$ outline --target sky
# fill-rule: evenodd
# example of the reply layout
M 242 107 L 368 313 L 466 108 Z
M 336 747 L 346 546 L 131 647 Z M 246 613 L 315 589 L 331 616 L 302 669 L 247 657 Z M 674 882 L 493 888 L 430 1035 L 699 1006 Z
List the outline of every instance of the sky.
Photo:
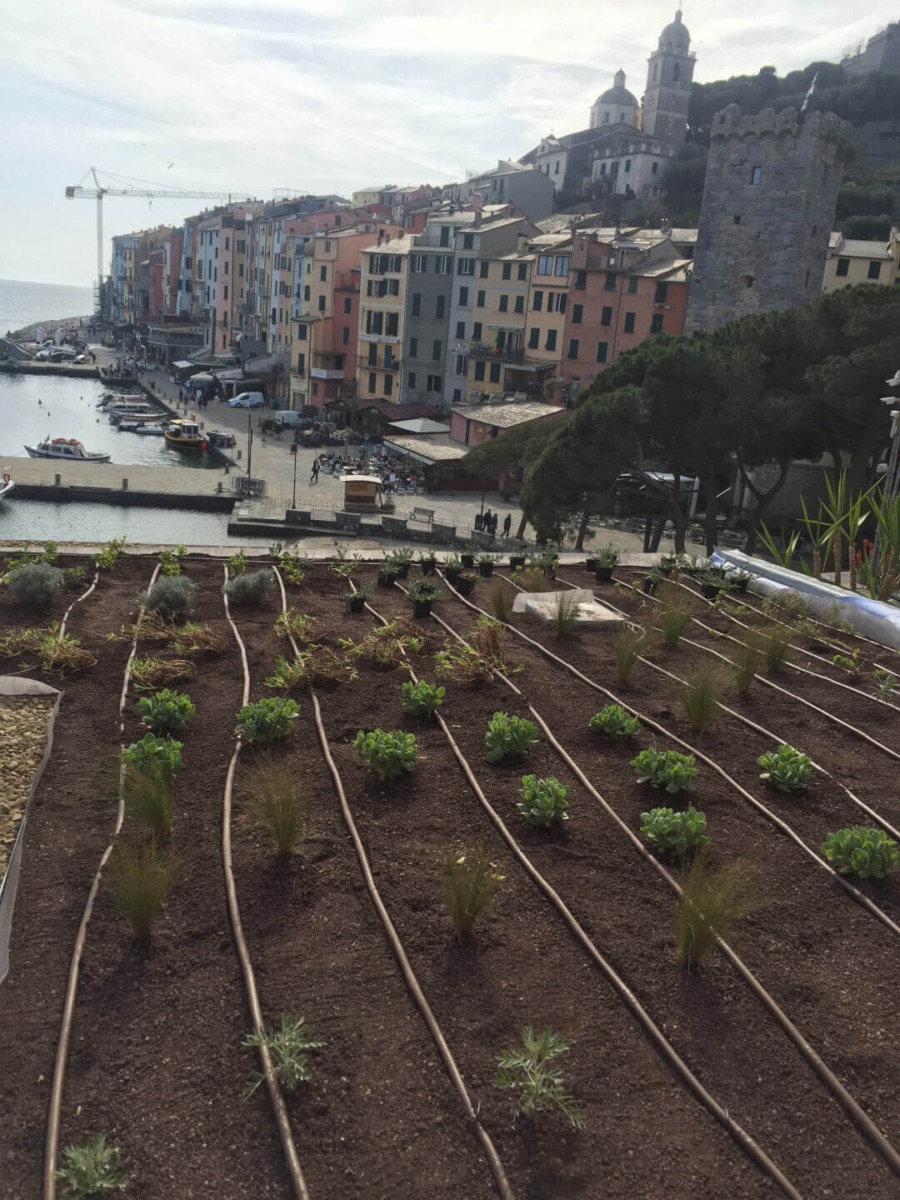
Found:
M 560 134 L 587 127 L 589 106 L 621 67 L 638 99 L 644 89 L 647 59 L 678 0 L 647 0 L 641 8 L 600 0 L 452 0 L 209 0 L 19 0 L 4 7 L 0 63 L 0 278 L 87 285 L 96 275 L 95 204 L 65 198 L 66 185 L 90 184 L 89 167 L 161 186 L 272 198 L 275 191 L 349 194 L 356 189 L 387 184 L 446 183 L 525 153 L 550 131 Z M 774 65 L 781 75 L 817 59 L 833 61 L 897 17 L 892 4 L 847 5 L 845 0 L 685 0 L 683 17 L 697 56 L 695 78 L 701 83 Z M 215 201 L 109 198 L 104 203 L 106 270 L 111 235 L 179 221 Z

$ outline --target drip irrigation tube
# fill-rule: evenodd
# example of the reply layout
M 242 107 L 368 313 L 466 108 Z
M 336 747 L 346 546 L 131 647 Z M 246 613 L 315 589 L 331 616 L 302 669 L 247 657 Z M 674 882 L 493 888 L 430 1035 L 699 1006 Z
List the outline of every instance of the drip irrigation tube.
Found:
M 70 962 L 61 1025 L 54 1062 L 45 1138 L 42 1200 L 56 1200 L 56 1174 L 58 1157 L 61 1104 L 82 958 L 89 924 L 105 867 L 112 853 L 124 820 L 124 770 L 120 764 L 117 809 L 112 836 L 102 855 L 91 885 L 77 933 Z M 124 713 L 133 662 L 137 652 L 138 632 L 142 606 L 135 624 L 131 647 L 124 671 L 118 709 L 120 738 L 124 731 Z M 157 564 L 151 576 L 150 588 L 157 579 L 161 567 Z M 84 596 L 89 595 L 98 582 L 99 567 L 94 581 Z M 64 622 L 71 610 L 71 605 L 65 616 Z
M 242 744 L 236 738 L 234 750 L 230 758 L 223 795 L 221 848 L 228 910 L 235 944 L 240 963 L 255 1032 L 264 1032 L 265 1028 L 254 971 L 243 930 L 232 861 L 231 822 L 234 779 Z M 259 1049 L 261 1062 L 280 1137 L 293 1192 L 297 1200 L 309 1200 L 309 1192 L 304 1178 L 285 1103 L 275 1073 L 270 1052 L 265 1042 L 260 1042 Z M 248 704 L 250 691 L 250 674 L 245 645 L 231 616 L 227 593 L 223 593 L 224 610 L 241 656 L 243 678 L 242 705 Z M 225 579 L 227 584 L 229 569 L 225 566 Z
M 340 774 L 332 756 L 317 696 L 310 687 L 315 723 L 320 747 L 337 793 L 343 818 L 351 838 L 368 893 L 399 965 L 408 989 L 423 1018 L 451 1081 L 463 1104 L 468 1118 L 483 1149 L 502 1200 L 515 1200 L 504 1168 L 491 1138 L 481 1122 L 449 1046 L 420 985 L 376 885 L 367 854 L 351 811 Z M 283 612 L 287 606 L 286 594 L 280 572 L 273 568 L 280 587 Z M 295 656 L 299 655 L 299 648 L 292 633 L 287 631 Z
M 625 981 L 604 957 L 558 893 L 540 873 L 522 849 L 486 796 L 442 715 L 436 711 L 435 717 L 476 798 L 490 821 L 527 875 L 556 910 L 576 940 L 596 965 L 651 1041 L 662 1058 L 691 1094 L 729 1134 L 754 1163 L 779 1186 L 786 1196 L 800 1200 L 801 1194 L 767 1154 L 729 1113 L 707 1090 L 672 1045 Z M 433 619 L 462 643 L 467 644 L 446 622 L 432 613 Z M 521 697 L 521 692 L 506 676 L 498 672 L 497 676 Z M 370 605 L 366 605 L 384 625 L 388 621 Z M 415 671 L 410 666 L 410 678 L 417 683 Z
M 716 941 L 721 951 L 796 1047 L 848 1115 L 855 1126 L 869 1141 L 896 1176 L 900 1179 L 900 1154 L 813 1048 L 788 1016 L 745 964 L 724 940 L 717 936 Z M 513 626 L 503 623 L 505 627 L 536 648 L 550 659 L 639 718 L 646 725 L 695 753 L 720 774 L 727 775 L 710 760 L 695 751 L 680 739 L 666 731 L 654 721 L 621 702 L 615 695 L 588 678 L 571 665 Z M 457 592 L 455 588 L 448 584 L 455 596 L 471 609 L 485 616 L 489 615 Z M 512 682 L 498 672 L 514 692 L 521 694 Z M 464 641 L 452 628 L 438 619 L 459 641 Z

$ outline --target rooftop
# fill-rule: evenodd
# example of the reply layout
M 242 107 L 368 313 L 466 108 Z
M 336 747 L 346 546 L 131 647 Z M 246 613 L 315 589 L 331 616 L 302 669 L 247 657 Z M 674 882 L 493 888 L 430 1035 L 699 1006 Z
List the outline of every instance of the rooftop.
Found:
M 471 448 L 452 439 L 446 434 L 441 435 L 423 436 L 410 435 L 400 436 L 384 436 L 385 443 L 408 454 L 418 461 L 426 463 L 455 461 L 465 456 Z
M 499 428 L 510 428 L 563 411 L 562 407 L 550 405 L 537 401 L 509 401 L 505 402 L 452 408 L 451 411 L 473 420 Z M 464 452 L 471 448 L 466 447 Z

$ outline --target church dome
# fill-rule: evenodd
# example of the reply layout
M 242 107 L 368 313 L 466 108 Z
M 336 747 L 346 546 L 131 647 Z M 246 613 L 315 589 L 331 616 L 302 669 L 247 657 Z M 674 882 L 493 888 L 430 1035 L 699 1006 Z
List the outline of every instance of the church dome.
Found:
M 689 31 L 682 21 L 682 14 L 680 8 L 675 15 L 675 20 L 664 28 L 659 38 L 659 49 L 670 49 L 687 53 L 690 46 L 690 35 Z
M 608 89 L 598 97 L 595 107 L 602 105 L 621 106 L 635 108 L 639 105 L 636 98 L 625 86 L 626 74 L 620 69 L 614 77 L 614 86 Z

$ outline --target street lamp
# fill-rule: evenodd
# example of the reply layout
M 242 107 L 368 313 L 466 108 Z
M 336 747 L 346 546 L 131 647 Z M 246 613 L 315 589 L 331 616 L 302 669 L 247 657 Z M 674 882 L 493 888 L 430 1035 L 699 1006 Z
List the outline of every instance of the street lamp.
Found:
M 252 409 L 248 408 L 248 456 L 247 477 L 251 478 L 252 452 L 253 433 L 252 428 Z
M 293 480 L 292 503 L 292 509 L 296 510 L 296 497 L 297 475 L 297 460 L 299 456 L 297 452 L 297 447 L 294 445 L 293 464 Z

